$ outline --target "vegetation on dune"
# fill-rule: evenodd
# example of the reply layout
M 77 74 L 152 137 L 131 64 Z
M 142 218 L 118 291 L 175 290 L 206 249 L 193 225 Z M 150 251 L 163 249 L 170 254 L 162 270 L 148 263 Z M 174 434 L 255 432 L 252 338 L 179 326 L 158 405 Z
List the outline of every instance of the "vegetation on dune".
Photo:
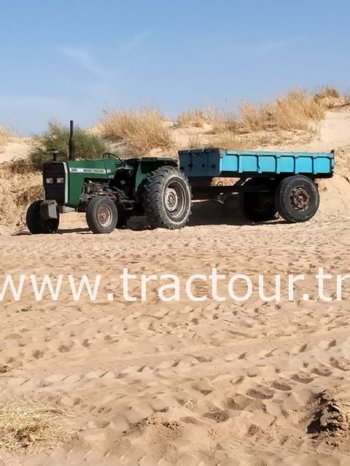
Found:
M 212 122 L 213 113 L 210 109 L 206 110 L 196 109 L 183 112 L 178 116 L 176 124 L 183 127 L 192 127 L 203 128 L 207 124 L 211 124 Z
M 10 131 L 5 127 L 1 125 L 0 126 L 0 148 L 9 142 L 11 135 Z
M 337 89 L 332 87 L 325 87 L 314 95 L 310 94 L 300 89 L 292 90 L 286 95 L 271 102 L 259 104 L 254 104 L 243 101 L 236 116 L 233 112 L 206 110 L 197 110 L 182 113 L 179 117 L 177 123 L 182 126 L 188 126 L 203 127 L 204 123 L 211 124 L 213 134 L 232 132 L 237 134 L 261 131 L 288 130 L 286 131 L 302 130 L 311 131 L 313 128 L 312 124 L 321 120 L 324 116 L 325 111 L 329 106 L 328 98 L 341 99 L 341 94 Z M 332 105 L 336 104 L 334 99 Z
M 312 96 L 301 90 L 295 90 L 290 92 L 285 96 L 276 100 L 275 102 L 263 104 L 255 106 L 248 103 L 243 103 L 240 108 L 239 125 L 243 132 L 251 132 L 265 130 L 286 130 L 290 131 L 297 130 L 311 130 L 313 122 L 318 122 L 324 117 L 325 109 L 321 100 L 317 100 Z
M 34 167 L 34 166 L 31 159 L 27 159 L 15 159 L 10 162 L 4 164 L 4 168 L 5 166 L 11 173 L 16 174 L 22 175 L 29 172 L 33 172 L 38 170 L 41 169 L 41 165 L 40 167 Z
M 52 160 L 52 150 L 54 149 L 59 151 L 57 160 L 66 160 L 68 156 L 69 129 L 55 122 L 50 122 L 48 131 L 44 135 L 35 138 L 36 143 L 30 155 L 30 160 L 34 169 L 41 169 L 43 163 Z M 74 131 L 75 151 L 76 158 L 81 159 L 93 159 L 100 158 L 108 149 L 105 141 L 98 135 L 89 134 L 77 126 Z
M 141 155 L 145 155 L 153 149 L 168 149 L 171 145 L 171 134 L 169 128 L 165 119 L 160 112 L 154 109 L 144 109 L 136 111 L 130 111 L 126 110 L 117 112 L 107 113 L 101 122 L 101 133 L 103 137 L 112 142 L 124 146 L 126 150 L 136 156 Z
M 178 126 L 205 128 L 205 132 L 212 135 L 213 144 L 218 145 L 223 148 L 232 147 L 230 148 L 252 147 L 270 142 L 271 133 L 275 133 L 274 143 L 281 143 L 288 139 L 288 134 L 299 131 L 310 133 L 314 132 L 318 124 L 324 117 L 327 110 L 348 101 L 335 87 L 328 86 L 321 88 L 316 94 L 310 94 L 303 90 L 299 89 L 292 90 L 286 95 L 271 102 L 259 104 L 254 104 L 247 102 L 242 102 L 237 113 L 213 110 L 196 110 L 182 113 L 177 120 Z M 192 147 L 192 141 L 190 140 L 188 146 Z
M 38 184 L 38 185 L 31 186 L 18 194 L 16 201 L 17 206 L 27 206 L 29 205 L 36 200 L 45 198 L 44 197 L 44 190 L 42 184 Z
M 88 132 L 76 127 L 75 136 L 76 158 L 81 159 L 90 159 L 99 158 L 113 144 L 114 149 L 122 156 L 142 156 L 150 154 L 154 149 L 162 153 L 175 153 L 177 149 L 188 147 L 218 146 L 224 148 L 250 148 L 273 143 L 275 145 L 290 140 L 295 131 L 304 133 L 305 137 L 314 131 L 328 109 L 349 103 L 349 98 L 344 97 L 334 86 L 326 86 L 312 94 L 300 89 L 293 90 L 272 102 L 257 104 L 242 102 L 237 113 L 209 108 L 202 110 L 197 108 L 180 114 L 175 124 L 171 124 L 158 110 L 150 108 L 138 110 L 125 110 L 106 113 L 98 126 Z M 58 160 L 65 160 L 68 156 L 69 129 L 57 123 L 51 122 L 45 134 L 34 138 L 34 145 L 28 160 L 17 160 L 9 164 L 10 172 L 22 174 L 30 171 L 41 170 L 43 162 L 52 160 L 51 150 L 55 149 L 59 150 Z M 0 143 L 8 142 L 10 135 L 8 131 L 0 127 Z M 183 132 L 175 133 L 179 128 L 183 128 Z

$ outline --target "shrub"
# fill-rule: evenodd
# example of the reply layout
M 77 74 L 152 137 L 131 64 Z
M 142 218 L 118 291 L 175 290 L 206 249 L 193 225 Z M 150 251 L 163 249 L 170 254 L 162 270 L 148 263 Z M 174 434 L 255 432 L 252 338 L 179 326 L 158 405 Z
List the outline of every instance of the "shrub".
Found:
M 225 111 L 215 111 L 212 115 L 211 126 L 212 124 L 212 131 L 214 134 L 221 133 L 226 133 L 231 132 L 236 133 L 238 130 L 238 124 L 237 117 L 233 113 Z
M 5 167 L 8 168 L 11 173 L 16 174 L 24 174 L 30 172 L 36 171 L 37 170 L 36 166 L 35 168 L 31 159 L 27 159 L 23 158 L 25 159 L 15 159 L 5 164 Z
M 255 106 L 248 103 L 242 103 L 240 110 L 240 116 L 239 121 L 241 129 L 245 132 L 251 132 L 265 130 L 311 130 L 311 123 L 320 121 L 324 116 L 325 109 L 323 105 L 305 92 L 305 91 L 297 89 L 288 93 L 288 94 L 272 103 Z
M 237 150 L 248 149 L 249 147 L 248 142 L 244 142 L 232 132 L 230 131 L 223 131 L 225 132 L 218 133 L 215 137 L 214 142 L 214 146 L 226 150 Z M 210 145 L 213 146 L 213 144 Z
M 199 134 L 190 134 L 188 138 L 187 144 L 185 145 L 187 149 L 194 149 L 202 146 L 203 145 L 201 137 Z
M 322 88 L 315 94 L 315 99 L 330 98 L 334 98 L 338 99 L 342 97 L 340 91 L 336 88 L 333 86 L 326 86 Z
M 16 202 L 17 206 L 27 206 L 29 205 L 36 200 L 41 199 L 43 199 L 44 192 L 43 190 L 43 186 L 41 185 L 34 185 L 22 192 L 17 196 Z
M 9 131 L 5 127 L 0 125 L 0 147 L 8 143 L 10 139 L 11 135 Z
M 241 129 L 245 132 L 249 132 L 260 131 L 266 129 L 271 125 L 272 121 L 272 116 L 273 108 L 271 104 L 266 104 L 254 105 L 247 102 L 243 102 L 240 106 L 240 110 L 239 125 Z
M 163 116 L 157 110 L 151 109 L 144 109 L 137 111 L 126 111 L 114 112 L 107 114 L 101 122 L 101 128 L 102 136 L 111 141 L 117 143 L 124 145 L 131 152 L 135 155 L 146 155 L 147 152 L 157 148 L 164 149 L 168 149 L 171 145 L 171 136 L 170 131 Z
M 30 155 L 30 159 L 34 169 L 41 169 L 43 163 L 52 160 L 51 150 L 55 149 L 59 151 L 57 160 L 66 160 L 68 156 L 69 130 L 68 128 L 62 126 L 55 122 L 50 122 L 48 132 L 40 137 L 36 138 L 36 144 Z M 89 134 L 76 126 L 74 134 L 75 148 L 75 155 L 77 159 L 93 159 L 100 158 L 107 149 L 105 141 L 97 135 Z
M 206 124 L 210 124 L 212 120 L 212 113 L 209 111 L 205 111 L 198 109 L 187 111 L 180 114 L 177 119 L 177 125 L 185 127 L 193 127 L 202 128 Z
M 340 104 L 343 104 L 347 102 L 347 98 L 343 96 L 335 87 L 331 86 L 327 86 L 320 89 L 314 96 L 314 101 L 319 104 L 324 106 L 325 108 L 330 109 Z

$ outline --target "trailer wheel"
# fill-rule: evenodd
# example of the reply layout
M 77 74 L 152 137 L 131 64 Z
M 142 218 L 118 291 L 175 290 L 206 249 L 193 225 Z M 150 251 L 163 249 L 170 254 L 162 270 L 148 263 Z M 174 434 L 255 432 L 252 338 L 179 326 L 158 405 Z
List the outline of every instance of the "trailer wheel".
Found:
M 191 211 L 191 188 L 185 175 L 176 168 L 164 166 L 152 172 L 146 180 L 143 192 L 143 206 L 144 212 L 151 227 L 156 228 L 178 229 L 184 227 L 188 222 Z
M 304 222 L 312 218 L 316 213 L 319 207 L 319 201 L 320 203 L 318 188 L 314 181 L 307 177 L 302 175 L 294 175 L 283 179 L 280 183 L 276 191 L 275 198 L 277 208 L 280 215 L 289 223 Z
M 43 219 L 40 214 L 40 206 L 43 201 L 41 200 L 37 200 L 32 203 L 29 207 L 26 214 L 26 223 L 29 231 L 33 234 L 47 234 L 54 233 L 58 230 L 59 224 L 59 213 L 57 213 L 58 217 L 57 219 Z
M 249 180 L 245 183 L 245 187 L 255 187 L 261 184 L 267 190 L 252 192 L 243 192 L 241 198 L 241 206 L 246 217 L 253 222 L 262 222 L 275 219 L 277 215 L 277 210 L 274 197 L 275 183 L 269 181 L 264 184 L 262 180 L 254 178 Z
M 113 200 L 107 197 L 100 196 L 94 198 L 89 202 L 86 213 L 86 217 L 87 223 L 91 231 L 95 234 L 108 234 L 112 232 L 116 227 L 118 220 L 118 212 L 115 204 Z

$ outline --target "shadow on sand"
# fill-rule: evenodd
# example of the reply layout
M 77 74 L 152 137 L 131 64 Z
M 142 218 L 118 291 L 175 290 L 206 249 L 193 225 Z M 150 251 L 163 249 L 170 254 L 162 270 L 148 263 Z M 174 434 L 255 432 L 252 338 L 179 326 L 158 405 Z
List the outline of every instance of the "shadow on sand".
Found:
M 232 225 L 239 226 L 248 225 L 257 226 L 264 224 L 285 224 L 285 221 L 278 219 L 268 222 L 254 223 L 248 220 L 243 216 L 236 198 L 224 204 L 214 200 L 193 202 L 192 213 L 187 227 L 206 226 Z M 126 230 L 139 231 L 151 230 L 144 217 L 132 217 L 129 221 Z M 77 233 L 80 234 L 90 234 L 88 227 L 76 227 L 69 229 L 67 228 L 59 229 L 57 234 Z M 15 234 L 15 236 L 23 236 L 30 235 L 30 233 L 26 231 L 22 231 Z

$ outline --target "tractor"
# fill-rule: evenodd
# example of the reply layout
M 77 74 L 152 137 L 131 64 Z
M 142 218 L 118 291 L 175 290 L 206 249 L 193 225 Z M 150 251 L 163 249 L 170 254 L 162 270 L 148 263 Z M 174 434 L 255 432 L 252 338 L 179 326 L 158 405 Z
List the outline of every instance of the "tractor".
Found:
M 56 161 L 56 154 L 54 150 L 54 160 L 43 165 L 43 181 L 45 200 L 38 200 L 32 203 L 27 211 L 26 219 L 27 227 L 32 234 L 43 234 L 54 233 L 59 229 L 60 214 L 71 212 L 85 212 L 88 227 L 95 234 L 109 234 L 116 228 L 123 228 L 131 216 L 140 215 L 146 216 L 148 224 L 153 228 L 161 227 L 169 229 L 182 228 L 188 222 L 191 210 L 191 188 L 185 175 L 178 168 L 177 161 L 171 158 L 162 158 L 150 157 L 122 159 L 110 153 L 104 154 L 100 160 L 74 160 L 73 121 L 70 123 L 69 160 L 61 162 Z

